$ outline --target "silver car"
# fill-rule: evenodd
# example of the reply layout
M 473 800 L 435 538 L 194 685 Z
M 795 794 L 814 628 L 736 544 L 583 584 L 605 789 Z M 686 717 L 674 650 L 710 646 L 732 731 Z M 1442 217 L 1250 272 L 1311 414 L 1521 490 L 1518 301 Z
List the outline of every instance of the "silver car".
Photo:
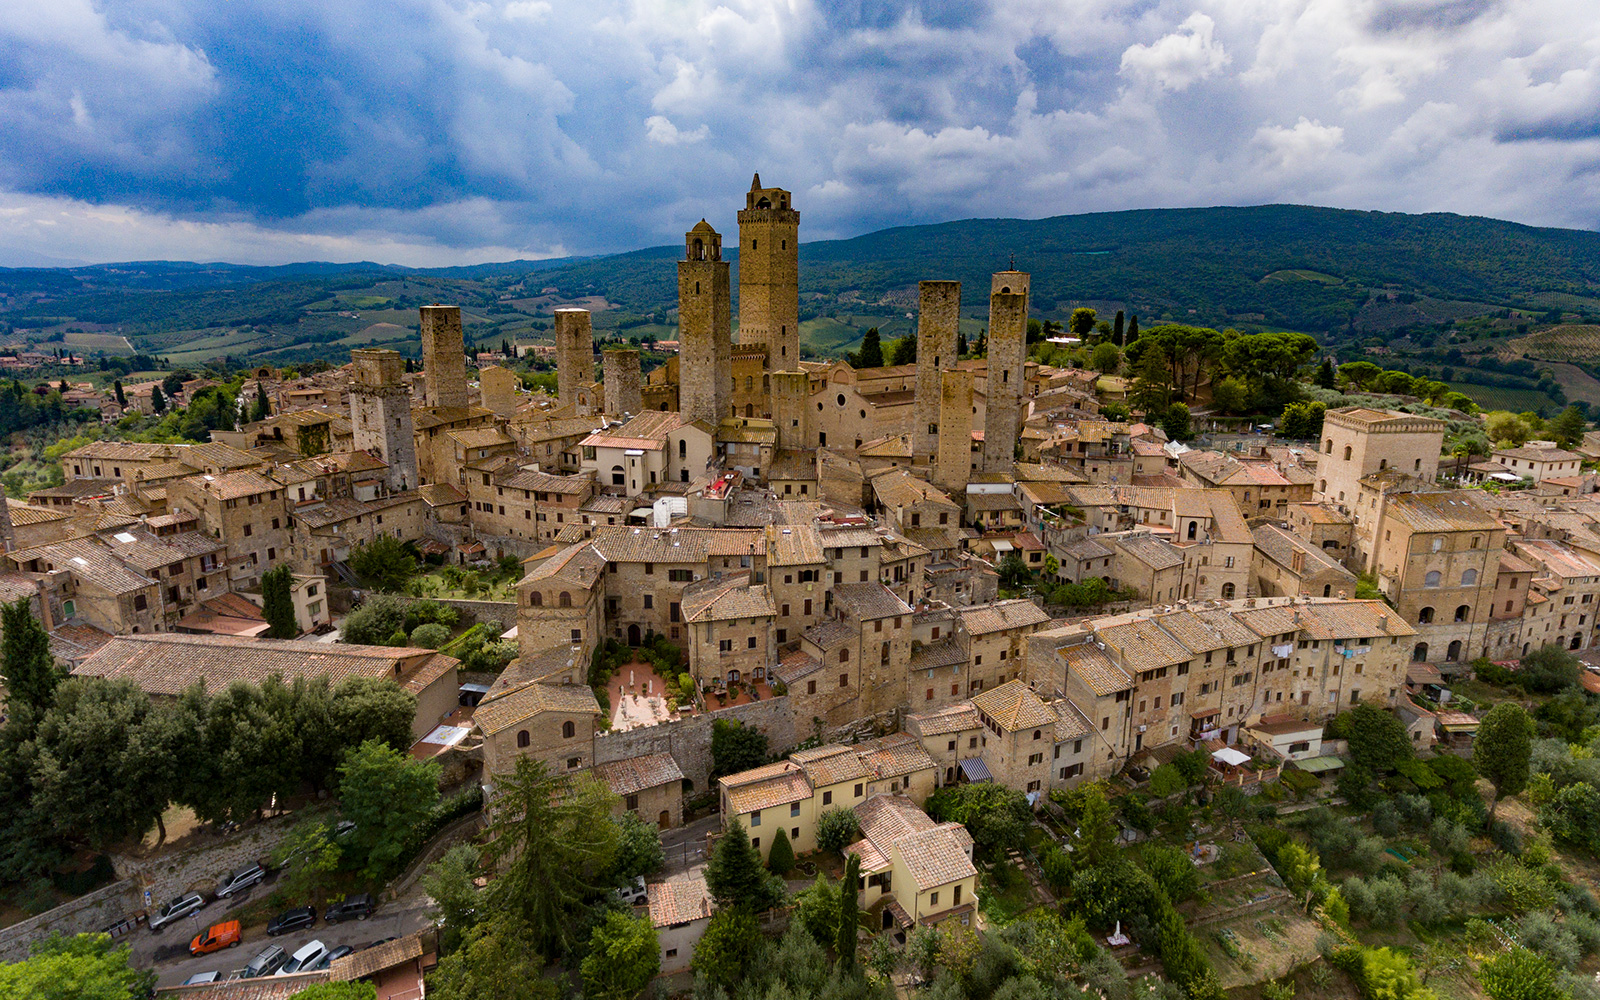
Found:
M 204 896 L 199 893 L 188 893 L 175 898 L 165 905 L 149 919 L 149 926 L 152 931 L 156 931 L 167 925 L 201 909 L 207 904 Z
M 219 884 L 216 894 L 217 898 L 225 898 L 261 882 L 267 874 L 265 868 L 259 864 L 253 864 L 238 869 L 223 878 Z

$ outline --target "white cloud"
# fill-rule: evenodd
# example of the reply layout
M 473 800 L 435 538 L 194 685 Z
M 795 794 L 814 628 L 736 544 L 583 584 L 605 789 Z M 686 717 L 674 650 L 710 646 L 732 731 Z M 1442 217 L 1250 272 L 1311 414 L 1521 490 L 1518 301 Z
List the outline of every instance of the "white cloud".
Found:
M 1135 44 L 1127 48 L 1121 56 L 1120 71 L 1125 77 L 1169 91 L 1180 91 L 1221 71 L 1232 59 L 1214 36 L 1215 21 L 1204 13 L 1194 12 L 1174 32 L 1166 35 L 1151 45 Z
M 1256 146 L 1265 152 L 1269 161 L 1279 168 L 1290 171 L 1306 169 L 1319 163 L 1340 146 L 1344 136 L 1343 128 L 1336 125 L 1324 126 L 1318 121 L 1301 116 L 1293 127 L 1263 126 L 1256 131 L 1253 141 Z
M 645 121 L 647 138 L 652 142 L 662 145 L 676 145 L 697 143 L 705 139 L 709 132 L 709 127 L 703 124 L 697 128 L 687 132 L 679 130 L 670 119 L 660 115 L 652 115 Z

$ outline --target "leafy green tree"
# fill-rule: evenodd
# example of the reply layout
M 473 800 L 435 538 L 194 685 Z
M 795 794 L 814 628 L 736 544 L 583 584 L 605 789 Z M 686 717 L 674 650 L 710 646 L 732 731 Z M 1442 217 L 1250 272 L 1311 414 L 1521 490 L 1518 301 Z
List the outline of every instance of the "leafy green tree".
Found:
M 1015 590 L 1023 586 L 1031 577 L 1031 573 L 1026 562 L 1016 553 L 1012 552 L 1001 559 L 998 569 L 1001 584 L 1008 589 Z
M 1557 986 L 1558 970 L 1555 965 L 1542 956 L 1526 948 L 1518 946 L 1493 956 L 1483 963 L 1479 970 L 1479 982 L 1491 1000 L 1567 1000 L 1567 994 Z
M 558 981 L 545 975 L 543 957 L 528 926 L 513 915 L 475 925 L 465 935 L 464 947 L 442 958 L 427 982 L 429 996 L 438 1000 L 559 1000 L 565 994 Z
M 1327 405 L 1320 401 L 1311 400 L 1291 403 L 1284 408 L 1279 420 L 1279 430 L 1284 437 L 1300 440 L 1313 439 L 1320 437 Z
M 298 637 L 300 632 L 291 594 L 293 579 L 292 568 L 287 564 L 282 564 L 265 572 L 262 578 L 263 614 L 269 625 L 265 637 L 277 639 L 292 639 Z
M 376 1000 L 376 986 L 369 982 L 357 981 L 317 983 L 290 995 L 289 1000 Z
M 706 884 L 719 909 L 745 907 L 757 913 L 781 904 L 785 891 L 782 880 L 764 869 L 759 850 L 753 846 L 742 821 L 735 819 L 717 842 L 705 869 Z
M 1368 704 L 1360 704 L 1348 713 L 1348 735 L 1350 755 L 1356 764 L 1371 771 L 1380 772 L 1393 769 L 1399 762 L 1412 759 L 1414 752 L 1404 726 L 1396 716 Z
M 839 900 L 840 892 L 830 883 L 825 875 L 819 872 L 811 886 L 796 894 L 796 918 L 819 943 L 829 947 L 833 944 L 838 924 Z
M 450 638 L 450 631 L 446 626 L 435 623 L 426 623 L 416 627 L 410 634 L 408 641 L 412 647 L 427 649 L 437 649 L 446 644 Z
M 618 828 L 618 842 L 614 865 L 614 875 L 618 883 L 626 883 L 637 877 L 648 875 L 659 871 L 665 866 L 665 856 L 657 830 L 645 822 L 634 812 L 625 812 L 619 817 L 612 817 Z
M 130 964 L 131 949 L 127 943 L 113 947 L 109 935 L 97 933 L 68 937 L 53 935 L 34 944 L 30 957 L 18 962 L 0 965 L 0 1000 L 131 1000 L 148 996 L 155 986 L 156 972 L 132 968 Z
M 1097 311 L 1091 308 L 1080 307 L 1073 310 L 1067 325 L 1068 329 L 1073 336 L 1085 340 L 1095 327 L 1097 319 Z
M 993 782 L 944 786 L 931 796 L 925 805 L 929 815 L 938 820 L 957 822 L 966 827 L 974 839 L 975 846 L 988 856 L 997 857 L 1009 848 L 1019 848 L 1025 844 L 1027 831 L 1032 821 L 1032 812 L 1024 793 Z
M 847 860 L 844 876 L 841 882 L 839 898 L 839 913 L 835 949 L 840 969 L 845 972 L 853 972 L 857 962 L 857 947 L 859 930 L 858 901 L 858 886 L 860 878 L 860 856 L 853 852 Z
M 768 854 L 767 865 L 768 870 L 779 876 L 787 875 L 794 867 L 795 859 L 788 835 L 784 828 L 778 827 Z
M 914 364 L 917 360 L 917 343 L 915 334 L 907 334 L 894 342 L 890 364 L 896 366 Z
M 1550 425 L 1550 431 L 1553 438 L 1565 448 L 1581 442 L 1588 425 L 1583 412 L 1576 406 L 1568 406 Z
M 50 651 L 48 634 L 32 612 L 30 598 L 24 597 L 0 606 L 0 626 L 3 630 L 3 637 L 0 641 L 0 671 L 5 681 L 8 705 L 26 704 L 41 714 L 52 702 L 56 688 L 67 676 L 66 671 L 59 667 Z
M 477 921 L 480 904 L 479 891 L 474 881 L 479 872 L 479 849 L 469 842 L 452 846 L 426 870 L 421 882 L 423 889 L 433 904 L 430 915 L 441 927 L 441 951 L 446 954 L 455 951 L 460 946 L 468 929 Z
M 1384 372 L 1380 366 L 1370 362 L 1362 361 L 1344 363 L 1338 367 L 1338 375 L 1354 388 L 1363 389 Z
M 339 791 L 341 815 L 358 825 L 345 842 L 353 857 L 363 864 L 364 875 L 373 881 L 391 873 L 404 856 L 415 834 L 438 800 L 439 763 L 432 761 L 421 761 L 378 740 L 369 740 L 347 756 L 338 769 L 340 777 Z
M 1534 726 L 1524 709 L 1514 702 L 1501 702 L 1482 717 L 1473 745 L 1473 762 L 1476 769 L 1494 785 L 1496 794 L 1490 803 L 1488 815 L 1491 823 L 1500 798 L 1519 793 L 1527 784 Z
M 1182 902 L 1200 895 L 1201 885 L 1198 868 L 1183 851 L 1172 847 L 1151 844 L 1144 847 L 1141 859 L 1157 885 L 1161 887 L 1174 902 Z
M 1105 374 L 1115 373 L 1120 368 L 1121 360 L 1121 351 L 1115 346 L 1107 341 L 1096 345 L 1093 350 L 1091 363 L 1095 370 Z
M 1194 437 L 1189 409 L 1184 403 L 1174 403 L 1166 411 L 1161 420 L 1161 426 L 1171 440 L 1178 441 L 1187 441 Z
M 631 1000 L 648 986 L 660 970 L 660 955 L 656 931 L 649 918 L 612 910 L 591 936 L 589 952 L 582 961 L 583 995 L 590 1000 Z
M 768 739 L 766 732 L 754 727 L 746 726 L 738 720 L 719 720 L 713 723 L 712 744 L 712 778 L 751 769 L 767 763 L 769 758 Z
M 1173 764 L 1161 764 L 1152 772 L 1150 780 L 1150 793 L 1157 798 L 1164 798 L 1183 790 L 1188 787 L 1188 783 L 1181 772 Z
M 278 890 L 288 898 L 301 903 L 310 902 L 325 883 L 327 878 L 338 869 L 342 851 L 340 845 L 334 841 L 329 824 L 323 820 L 312 819 L 299 822 L 272 852 L 272 861 L 275 866 L 288 866 L 278 885 Z
M 1076 853 L 1085 865 L 1093 866 L 1108 863 L 1117 853 L 1117 828 L 1113 819 L 1110 804 L 1098 786 L 1093 786 L 1084 794 L 1077 830 Z
M 403 751 L 412 744 L 411 727 L 416 716 L 416 696 L 387 678 L 353 677 L 342 681 L 333 689 L 330 709 L 332 724 L 337 733 L 341 748 L 355 748 L 370 740 L 380 741 L 394 749 Z
M 703 977 L 709 985 L 731 991 L 746 978 L 761 950 L 761 935 L 754 914 L 742 908 L 718 911 L 711 919 L 701 939 L 695 946 L 692 967 L 698 977 Z
M 859 820 L 854 811 L 840 807 L 834 807 L 824 811 L 818 818 L 817 840 L 819 849 L 828 852 L 839 852 L 860 838 L 861 834 Z
M 406 615 L 406 603 L 401 598 L 387 594 L 377 594 L 369 597 L 347 616 L 341 628 L 341 639 L 346 643 L 365 645 L 382 645 L 396 630 L 402 630 Z
M 1542 694 L 1554 694 L 1577 685 L 1582 668 L 1578 660 L 1559 645 L 1549 643 L 1522 658 L 1515 681 L 1530 692 Z
M 577 942 L 578 925 L 574 918 L 588 900 L 603 893 L 618 849 L 619 828 L 609 820 L 615 795 L 588 773 L 575 777 L 553 776 L 542 762 L 519 756 L 513 771 L 496 776 L 497 794 L 489 830 L 491 838 L 483 856 L 487 867 L 500 873 L 487 889 L 488 902 L 495 913 L 512 915 L 529 928 L 532 941 L 542 954 L 552 957 L 568 954 Z
M 1131 348 L 1126 355 L 1134 364 L 1134 378 L 1129 398 L 1134 408 L 1143 412 L 1151 419 L 1157 419 L 1166 412 L 1175 390 L 1170 370 L 1158 351 L 1146 350 L 1136 358 Z
M 1540 821 L 1556 839 L 1593 850 L 1595 845 L 1600 843 L 1600 788 L 1587 782 L 1579 781 L 1560 788 L 1549 802 L 1540 809 Z
M 381 591 L 395 593 L 403 591 L 408 581 L 418 573 L 417 560 L 405 543 L 389 535 L 379 535 L 371 541 L 357 546 L 350 554 L 348 561 L 350 568 L 369 584 Z
M 1230 376 L 1222 379 L 1213 385 L 1213 402 L 1216 408 L 1227 414 L 1242 414 L 1249 411 L 1250 404 L 1250 389 L 1247 383 L 1241 378 Z

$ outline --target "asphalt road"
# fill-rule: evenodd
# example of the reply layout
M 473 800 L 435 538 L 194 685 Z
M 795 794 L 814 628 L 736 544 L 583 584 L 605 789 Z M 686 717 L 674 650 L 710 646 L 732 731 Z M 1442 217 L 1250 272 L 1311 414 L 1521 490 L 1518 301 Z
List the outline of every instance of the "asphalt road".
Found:
M 421 894 L 381 905 L 366 921 L 351 920 L 329 926 L 319 921 L 307 930 L 268 938 L 264 926 L 246 929 L 240 946 L 193 958 L 188 955 L 187 943 L 211 924 L 228 918 L 225 907 L 214 901 L 196 913 L 158 931 L 139 930 L 133 941 L 133 965 L 158 969 L 158 986 L 175 986 L 199 972 L 218 971 L 224 979 L 241 968 L 268 944 L 276 944 L 291 955 L 310 940 L 321 940 L 329 949 L 347 944 L 359 949 L 382 938 L 404 936 L 428 925 L 429 900 Z

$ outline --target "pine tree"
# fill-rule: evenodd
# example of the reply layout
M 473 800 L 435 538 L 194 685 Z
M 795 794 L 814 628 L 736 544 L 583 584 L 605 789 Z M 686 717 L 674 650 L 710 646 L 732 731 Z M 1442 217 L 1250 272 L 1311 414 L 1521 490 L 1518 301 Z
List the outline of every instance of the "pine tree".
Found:
M 114 382 L 114 396 L 119 407 L 127 407 L 127 402 L 122 384 L 119 379 Z
M 57 665 L 50 651 L 48 634 L 32 612 L 30 598 L 24 597 L 0 607 L 0 628 L 4 629 L 0 642 L 0 674 L 4 677 L 10 701 L 30 705 L 40 714 L 51 705 L 56 688 L 66 676 L 66 672 Z
M 159 385 L 153 385 L 151 389 L 151 403 L 153 411 L 158 414 L 163 413 L 166 408 L 166 402 Z
M 1125 318 L 1123 310 L 1116 310 L 1113 326 L 1113 339 L 1116 345 L 1120 347 L 1124 345 L 1125 323 Z
M 764 870 L 759 850 L 753 846 L 742 823 L 736 820 L 717 843 L 705 871 L 706 884 L 719 909 L 743 907 L 760 912 L 780 903 L 784 892 L 782 883 Z
M 269 624 L 266 637 L 276 639 L 292 639 L 298 637 L 300 633 L 291 595 L 292 571 L 285 563 L 267 571 L 262 577 L 262 588 L 264 601 L 263 614 Z
M 841 886 L 839 906 L 839 920 L 835 945 L 840 970 L 848 973 L 855 969 L 857 957 L 858 925 L 858 884 L 860 877 L 860 856 L 853 852 L 849 857 Z

